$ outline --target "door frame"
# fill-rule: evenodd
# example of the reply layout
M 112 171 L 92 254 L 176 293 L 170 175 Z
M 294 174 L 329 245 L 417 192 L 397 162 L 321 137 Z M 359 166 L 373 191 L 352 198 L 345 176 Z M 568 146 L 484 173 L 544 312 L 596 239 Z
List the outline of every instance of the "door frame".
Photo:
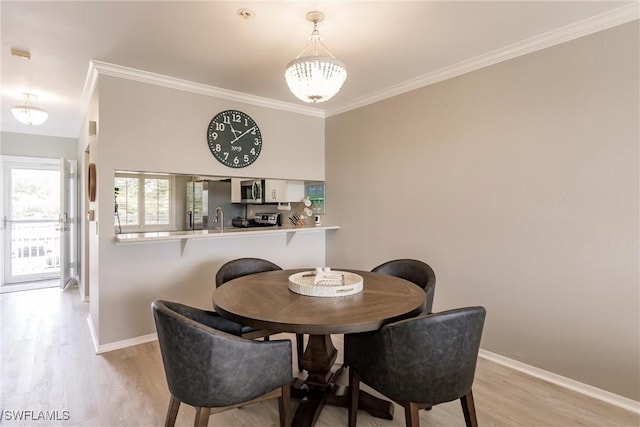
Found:
M 77 286 L 79 273 L 78 267 L 79 261 L 79 242 L 78 235 L 79 231 L 78 210 L 78 162 L 74 159 L 59 158 L 60 178 L 60 209 L 59 214 L 60 236 L 60 288 L 65 289 Z
M 0 277 L 2 281 L 2 287 L 12 282 L 7 281 L 6 263 L 11 262 L 10 254 L 6 252 L 9 246 L 7 243 L 8 234 L 7 229 L 4 223 L 4 218 L 7 214 L 6 199 L 12 191 L 9 187 L 10 182 L 7 178 L 8 170 L 13 167 L 19 167 L 51 170 L 55 169 L 62 173 L 60 169 L 60 160 L 51 158 L 2 155 L 0 157 L 0 188 L 2 188 L 4 196 L 0 198 L 0 211 L 3 218 L 2 235 L 2 243 L 0 246 L 0 255 L 1 259 L 0 266 Z M 47 280 L 55 277 L 42 277 L 42 280 Z M 35 280 L 40 280 L 36 277 Z M 27 279 L 29 280 L 33 278 L 33 277 Z

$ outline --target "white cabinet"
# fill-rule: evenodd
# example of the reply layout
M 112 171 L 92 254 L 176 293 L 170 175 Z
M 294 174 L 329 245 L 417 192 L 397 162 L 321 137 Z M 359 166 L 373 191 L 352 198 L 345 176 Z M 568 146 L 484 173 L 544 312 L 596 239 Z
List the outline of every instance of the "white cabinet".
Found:
M 305 195 L 305 185 L 304 181 L 297 181 L 287 180 L 285 190 L 286 190 L 285 195 L 285 202 L 300 202 L 304 199 Z
M 287 180 L 265 179 L 265 203 L 276 203 L 280 202 L 284 203 L 289 202 L 300 202 L 304 197 L 304 181 Z
M 264 198 L 266 203 L 285 202 L 284 198 L 286 190 L 286 181 L 284 180 L 266 179 L 264 188 L 265 192 Z
M 231 178 L 231 203 L 241 203 L 242 199 L 241 188 L 241 181 L 245 180 L 247 178 Z

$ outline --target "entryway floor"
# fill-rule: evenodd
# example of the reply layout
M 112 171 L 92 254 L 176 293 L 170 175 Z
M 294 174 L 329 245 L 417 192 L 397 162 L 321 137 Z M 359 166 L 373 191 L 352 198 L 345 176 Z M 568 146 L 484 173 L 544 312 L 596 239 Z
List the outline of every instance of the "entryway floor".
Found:
M 5 293 L 48 288 L 59 287 L 60 283 L 60 279 L 51 279 L 49 280 L 45 280 L 39 281 L 18 283 L 12 284 L 5 284 L 0 287 L 0 294 Z

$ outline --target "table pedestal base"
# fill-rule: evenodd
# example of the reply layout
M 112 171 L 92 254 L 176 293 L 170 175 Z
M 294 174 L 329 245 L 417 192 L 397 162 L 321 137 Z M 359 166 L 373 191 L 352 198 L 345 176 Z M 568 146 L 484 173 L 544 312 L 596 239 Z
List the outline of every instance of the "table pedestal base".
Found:
M 359 396 L 358 410 L 362 410 L 377 418 L 392 420 L 394 412 L 394 407 L 391 402 L 376 397 L 360 389 Z M 346 388 L 346 393 L 339 395 L 331 394 L 326 397 L 326 404 L 348 408 L 350 404 L 349 388 Z
M 339 386 L 336 381 L 343 371 L 342 366 L 333 366 L 338 353 L 333 345 L 330 335 L 310 335 L 308 344 L 302 359 L 301 366 L 309 373 L 305 381 L 298 379 L 294 380 L 292 391 L 292 397 L 301 400 L 293 419 L 292 426 L 299 426 L 310 427 L 314 425 L 321 411 L 325 404 L 348 407 L 350 403 L 350 395 L 347 387 Z M 393 404 L 388 401 L 375 397 L 364 391 L 360 391 L 359 409 L 366 411 L 375 417 L 389 420 L 393 419 Z

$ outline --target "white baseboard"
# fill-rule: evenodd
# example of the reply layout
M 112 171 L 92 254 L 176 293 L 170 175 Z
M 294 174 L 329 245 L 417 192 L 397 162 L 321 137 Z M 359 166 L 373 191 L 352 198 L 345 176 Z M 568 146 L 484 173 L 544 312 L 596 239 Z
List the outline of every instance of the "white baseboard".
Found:
M 564 388 L 569 389 L 588 396 L 615 406 L 640 414 L 640 402 L 603 390 L 545 370 L 481 349 L 480 348 L 479 357 L 496 363 L 554 384 Z
M 94 347 L 95 353 L 100 354 L 133 346 L 157 340 L 157 334 L 155 333 L 115 342 L 103 345 L 99 344 L 96 333 L 91 320 L 90 316 L 87 316 L 87 321 L 89 325 L 89 328 Z
M 99 354 L 121 349 L 136 345 L 142 344 L 153 341 L 157 341 L 157 334 L 155 333 L 137 337 L 130 339 L 119 341 L 114 342 L 104 345 L 99 345 L 96 351 L 96 354 Z
M 98 347 L 99 347 L 97 335 L 92 322 L 91 317 L 90 315 L 87 315 L 87 321 L 92 341 L 94 347 L 94 351 L 98 354 Z

